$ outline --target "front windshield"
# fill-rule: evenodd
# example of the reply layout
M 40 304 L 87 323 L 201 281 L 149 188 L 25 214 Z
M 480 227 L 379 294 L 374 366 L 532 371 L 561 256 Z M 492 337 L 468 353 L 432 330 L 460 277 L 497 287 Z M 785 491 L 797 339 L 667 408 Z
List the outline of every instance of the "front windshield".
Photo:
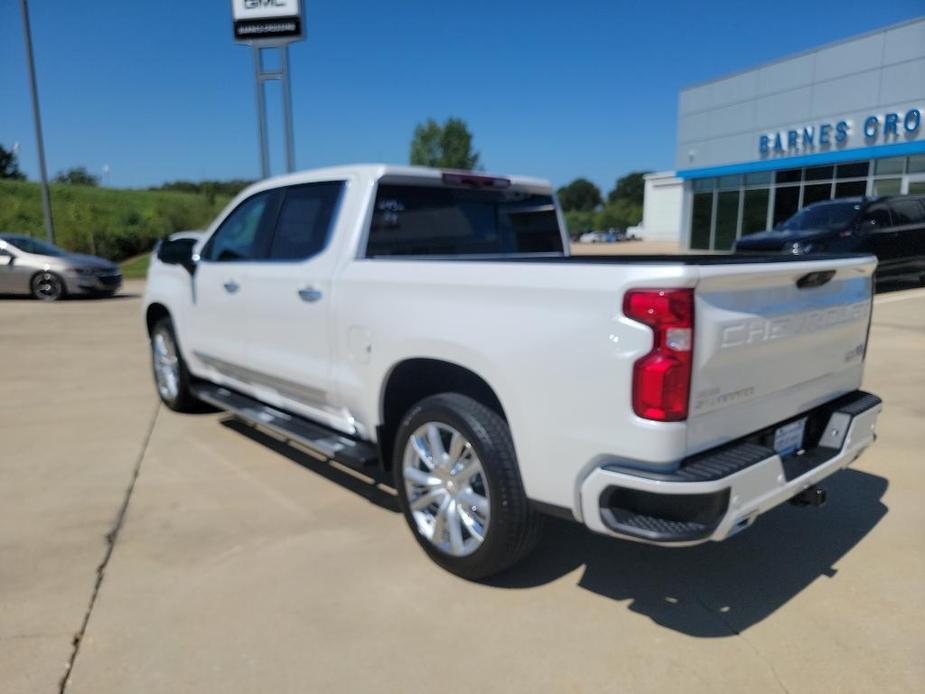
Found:
M 32 238 L 26 237 L 20 237 L 10 237 L 4 238 L 7 242 L 16 248 L 24 252 L 33 254 L 51 256 L 61 256 L 65 255 L 65 251 L 49 243 Z
M 777 229 L 790 231 L 811 230 L 825 230 L 832 231 L 844 229 L 850 225 L 861 209 L 861 203 L 855 202 L 833 202 L 810 206 L 803 209 L 779 225 Z

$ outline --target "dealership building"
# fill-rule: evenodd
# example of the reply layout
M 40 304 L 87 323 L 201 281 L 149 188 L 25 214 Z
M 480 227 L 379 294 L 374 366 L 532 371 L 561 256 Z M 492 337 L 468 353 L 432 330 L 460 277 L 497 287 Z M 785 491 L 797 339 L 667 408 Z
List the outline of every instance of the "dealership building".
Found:
M 728 250 L 739 236 L 773 227 L 810 203 L 840 197 L 925 192 L 925 21 L 923 17 L 815 49 L 768 64 L 686 88 L 679 94 L 676 163 L 676 171 L 647 175 L 642 234 L 647 239 L 678 240 L 683 249 Z

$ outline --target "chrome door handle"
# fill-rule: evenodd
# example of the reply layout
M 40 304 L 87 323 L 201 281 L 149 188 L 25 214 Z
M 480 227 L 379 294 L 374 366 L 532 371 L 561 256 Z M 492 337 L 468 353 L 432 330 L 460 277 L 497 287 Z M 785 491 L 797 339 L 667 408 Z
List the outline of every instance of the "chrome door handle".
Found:
M 311 303 L 320 300 L 323 295 L 320 289 L 312 287 L 307 287 L 298 290 L 298 295 L 303 301 Z
M 224 283 L 223 286 L 225 290 L 229 293 L 234 294 L 240 289 L 240 285 L 233 280 Z

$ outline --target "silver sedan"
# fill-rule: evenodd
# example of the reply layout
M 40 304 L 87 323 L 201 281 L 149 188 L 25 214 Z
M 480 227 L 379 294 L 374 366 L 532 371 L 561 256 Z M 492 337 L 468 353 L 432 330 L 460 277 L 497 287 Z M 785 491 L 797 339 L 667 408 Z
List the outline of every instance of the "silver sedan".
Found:
M 112 262 L 96 256 L 70 253 L 51 244 L 23 235 L 0 233 L 0 294 L 30 294 L 36 298 L 47 301 L 53 301 L 68 295 L 113 295 L 122 285 L 122 275 L 118 266 Z

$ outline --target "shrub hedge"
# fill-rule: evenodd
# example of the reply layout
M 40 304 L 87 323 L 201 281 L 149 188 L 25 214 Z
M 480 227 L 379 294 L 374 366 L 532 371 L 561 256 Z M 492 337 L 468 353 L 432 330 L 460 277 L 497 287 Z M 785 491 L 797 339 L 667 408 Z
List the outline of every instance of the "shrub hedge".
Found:
M 205 228 L 228 201 L 229 197 L 167 191 L 134 190 L 51 184 L 50 189 L 57 244 L 67 250 L 97 255 L 118 261 L 149 251 L 156 241 L 176 231 Z M 44 239 L 44 227 L 38 183 L 0 180 L 0 231 L 30 234 Z

